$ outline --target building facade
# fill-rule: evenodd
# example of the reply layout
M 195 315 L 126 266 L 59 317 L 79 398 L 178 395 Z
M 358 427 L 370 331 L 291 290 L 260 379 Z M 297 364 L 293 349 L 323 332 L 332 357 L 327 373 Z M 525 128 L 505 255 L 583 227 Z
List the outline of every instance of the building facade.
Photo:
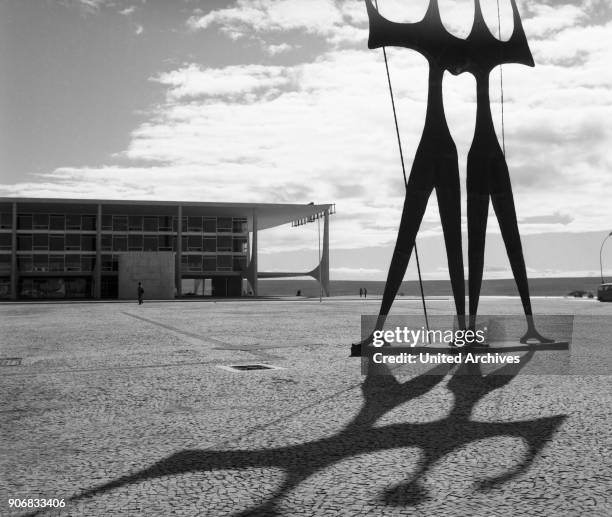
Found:
M 240 296 L 246 293 L 257 294 L 257 277 L 275 275 L 260 273 L 257 267 L 257 233 L 264 229 L 304 219 L 324 217 L 326 233 L 329 217 L 334 205 L 264 204 L 132 201 L 59 199 L 0 198 L 0 299 L 86 298 L 114 299 L 118 297 L 121 264 L 130 264 L 131 277 L 138 277 L 137 261 L 131 260 L 139 257 L 150 265 L 152 257 L 173 254 L 174 271 L 159 270 L 159 275 L 170 274 L 174 276 L 174 295 Z M 329 284 L 328 244 L 325 264 L 321 261 Z M 182 292 L 187 280 L 193 280 L 187 293 Z M 321 263 L 317 274 L 322 280 Z M 147 282 L 155 282 L 156 278 L 149 276 Z

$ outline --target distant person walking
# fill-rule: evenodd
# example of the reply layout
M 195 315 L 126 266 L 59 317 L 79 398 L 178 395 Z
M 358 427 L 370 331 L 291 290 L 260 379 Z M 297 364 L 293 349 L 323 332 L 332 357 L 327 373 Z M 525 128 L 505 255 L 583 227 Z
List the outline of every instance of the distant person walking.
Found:
M 144 290 L 140 281 L 138 284 L 137 292 L 138 298 L 138 305 L 143 304 Z
M 361 287 L 359 290 L 359 295 L 361 299 L 363 295 L 363 290 Z
M 367 288 L 364 288 L 363 291 L 364 298 L 367 298 Z

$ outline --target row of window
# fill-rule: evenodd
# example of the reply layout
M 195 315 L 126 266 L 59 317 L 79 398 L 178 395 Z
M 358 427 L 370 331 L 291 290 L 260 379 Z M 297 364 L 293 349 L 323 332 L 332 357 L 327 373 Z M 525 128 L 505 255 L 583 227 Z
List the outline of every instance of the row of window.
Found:
M 19 214 L 17 220 L 17 230 L 45 230 L 56 231 L 75 230 L 96 231 L 96 215 L 65 214 Z M 177 232 L 177 216 L 138 216 L 102 215 L 102 231 L 168 232 L 172 231 Z M 246 218 L 218 217 L 187 216 L 182 218 L 181 231 L 186 232 L 213 233 L 246 233 L 248 229 Z M 3 212 L 0 216 L 0 229 L 12 229 L 12 214 Z
M 18 255 L 17 260 L 18 271 L 22 273 L 33 272 L 94 272 L 96 255 L 74 254 L 72 255 Z M 181 268 L 183 272 L 245 271 L 247 265 L 246 257 L 229 255 L 206 256 L 198 255 L 187 255 L 182 257 Z M 101 255 L 101 269 L 106 272 L 118 271 L 119 255 Z M 0 255 L 0 273 L 10 273 L 10 255 Z
M 96 251 L 96 235 L 62 234 L 19 234 L 17 238 L 17 251 Z M 101 235 L 101 251 L 176 251 L 176 237 L 168 235 Z M 184 236 L 181 241 L 183 251 L 224 252 L 247 253 L 248 242 L 246 237 L 233 237 L 229 235 L 205 237 L 199 236 Z M 12 236 L 8 234 L 0 234 L 0 250 L 10 250 Z
M 95 255 L 83 255 L 76 254 L 72 255 L 18 255 L 17 260 L 18 272 L 62 272 L 66 271 L 77 272 L 93 272 L 95 265 Z M 4 267 L 5 262 L 0 260 L 0 271 Z M 8 265 L 10 269 L 10 261 Z
M 235 271 L 240 272 L 246 270 L 247 265 L 245 257 L 226 255 L 220 255 L 213 257 L 199 255 L 182 256 L 181 267 L 182 272 L 212 272 Z

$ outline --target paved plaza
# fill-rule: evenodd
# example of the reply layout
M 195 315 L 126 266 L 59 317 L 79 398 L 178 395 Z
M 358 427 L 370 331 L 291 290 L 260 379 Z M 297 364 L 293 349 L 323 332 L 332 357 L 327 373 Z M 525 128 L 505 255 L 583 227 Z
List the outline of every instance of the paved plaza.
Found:
M 460 376 L 447 365 L 434 366 L 428 375 L 362 376 L 359 359 L 348 358 L 349 343 L 360 338 L 360 315 L 377 313 L 378 300 L 332 299 L 323 300 L 273 300 L 119 303 L 24 303 L 0 305 L 0 357 L 16 359 L 0 367 L 1 415 L 0 515 L 292 516 L 497 515 L 553 516 L 612 515 L 612 377 L 605 374 L 612 355 L 612 338 L 589 323 L 593 317 L 612 319 L 612 305 L 589 300 L 534 299 L 535 314 L 576 314 L 576 322 L 593 334 L 572 344 L 572 357 L 581 364 L 580 375 Z M 518 298 L 484 298 L 481 314 L 521 314 Z M 10 509 L 8 499 L 64 499 L 66 506 L 58 510 Z M 420 300 L 397 300 L 393 311 L 398 314 L 421 314 Z M 430 314 L 453 314 L 449 299 L 428 300 Z M 228 365 L 265 364 L 279 368 L 233 372 Z

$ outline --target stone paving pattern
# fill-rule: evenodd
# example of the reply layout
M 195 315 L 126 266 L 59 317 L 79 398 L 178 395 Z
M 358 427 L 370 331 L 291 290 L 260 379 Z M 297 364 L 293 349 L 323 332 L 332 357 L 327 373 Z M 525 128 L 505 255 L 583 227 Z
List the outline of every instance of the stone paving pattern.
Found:
M 379 301 L 332 299 L 323 301 L 163 302 L 130 303 L 0 304 L 0 357 L 23 357 L 22 365 L 0 367 L 1 400 L 0 515 L 28 515 L 28 511 L 8 509 L 8 498 L 65 498 L 65 509 L 42 511 L 41 515 L 109 516 L 120 515 L 170 516 L 275 515 L 299 516 L 400 515 L 544 515 L 549 516 L 612 515 L 612 384 L 610 375 L 496 377 L 455 376 L 440 368 L 437 376 L 362 377 L 359 359 L 348 359 L 348 345 L 359 338 L 360 314 L 376 314 Z M 564 314 L 612 316 L 612 305 L 585 300 L 534 299 L 537 314 Z M 612 355 L 611 336 L 595 336 L 591 343 L 574 343 L 573 352 L 587 364 Z M 484 298 L 482 314 L 521 314 L 518 299 Z M 269 363 L 285 369 L 245 372 L 226 371 L 219 365 Z M 420 301 L 397 301 L 395 314 L 420 314 Z M 428 301 L 430 314 L 452 314 L 449 300 Z

